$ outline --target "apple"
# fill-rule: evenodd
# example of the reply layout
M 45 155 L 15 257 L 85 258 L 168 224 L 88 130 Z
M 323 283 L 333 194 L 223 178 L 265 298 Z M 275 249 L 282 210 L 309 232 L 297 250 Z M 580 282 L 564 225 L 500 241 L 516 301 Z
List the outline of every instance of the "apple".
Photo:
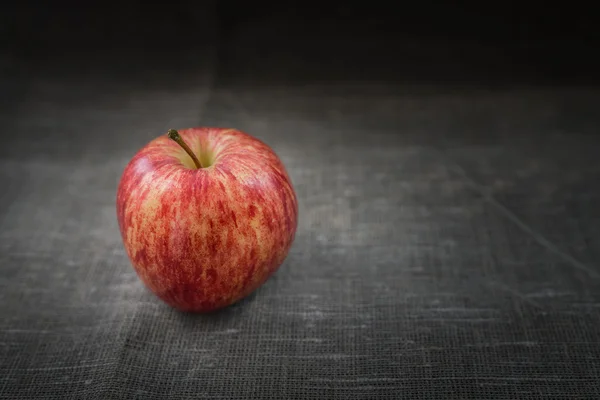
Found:
M 126 252 L 139 278 L 157 297 L 174 308 L 188 312 L 209 312 L 232 305 L 250 294 L 266 282 L 279 268 L 288 255 L 296 234 L 298 214 L 298 201 L 292 182 L 282 162 L 270 146 L 247 133 L 234 129 L 200 127 L 180 130 L 169 130 L 168 134 L 155 138 L 137 152 L 124 169 L 117 191 L 116 203 L 118 224 Z

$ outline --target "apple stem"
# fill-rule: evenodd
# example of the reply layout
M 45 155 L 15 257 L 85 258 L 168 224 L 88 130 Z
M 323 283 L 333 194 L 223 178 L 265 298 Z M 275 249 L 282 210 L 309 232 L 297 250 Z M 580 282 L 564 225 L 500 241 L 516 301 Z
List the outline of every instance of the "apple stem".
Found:
M 202 168 L 202 164 L 196 156 L 191 149 L 183 140 L 177 131 L 177 130 L 173 129 L 169 129 L 168 133 L 167 134 L 168 137 L 173 140 L 181 146 L 187 153 L 192 159 L 194 163 L 198 169 Z

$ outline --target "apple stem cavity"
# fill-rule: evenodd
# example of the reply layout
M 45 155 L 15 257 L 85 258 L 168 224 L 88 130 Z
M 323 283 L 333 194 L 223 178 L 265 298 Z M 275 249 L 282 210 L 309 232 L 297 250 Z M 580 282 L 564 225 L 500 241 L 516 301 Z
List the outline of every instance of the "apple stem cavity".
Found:
M 168 137 L 180 145 L 192 159 L 194 163 L 198 169 L 203 168 L 202 164 L 190 148 L 181 137 L 177 131 L 177 130 L 173 129 L 169 129 L 167 135 Z

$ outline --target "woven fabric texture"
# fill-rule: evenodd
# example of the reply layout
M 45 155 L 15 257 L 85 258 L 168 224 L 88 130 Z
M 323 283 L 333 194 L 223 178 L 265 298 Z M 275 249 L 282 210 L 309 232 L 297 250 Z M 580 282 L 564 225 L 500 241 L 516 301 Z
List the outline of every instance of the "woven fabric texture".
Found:
M 4 131 L 0 157 L 0 399 L 347 399 L 450 398 L 600 399 L 600 162 L 597 137 L 599 93 L 582 89 L 513 88 L 500 90 L 477 90 L 452 86 L 364 81 L 326 80 L 327 62 L 331 71 L 342 71 L 346 60 L 325 60 L 323 65 L 301 65 L 286 52 L 266 57 L 247 43 L 263 35 L 258 26 L 254 31 L 232 33 L 215 59 L 191 52 L 176 55 L 181 68 L 157 66 L 140 54 L 119 55 L 117 66 L 109 57 L 72 65 L 7 60 L 3 65 L 15 73 L 1 82 L 4 95 L 0 117 Z M 124 165 L 143 144 L 168 129 L 198 125 L 227 126 L 245 130 L 270 144 L 285 162 L 299 196 L 300 218 L 295 245 L 277 274 L 246 300 L 211 315 L 187 315 L 172 310 L 144 288 L 134 272 L 121 244 L 115 213 L 115 192 Z M 318 82 L 311 73 L 326 77 Z

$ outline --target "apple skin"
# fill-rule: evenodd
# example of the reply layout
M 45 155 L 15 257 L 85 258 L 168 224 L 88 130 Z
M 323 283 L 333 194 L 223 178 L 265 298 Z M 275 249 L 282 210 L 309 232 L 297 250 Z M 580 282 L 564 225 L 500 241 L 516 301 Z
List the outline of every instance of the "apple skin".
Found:
M 298 218 L 298 201 L 292 183 L 282 162 L 270 147 L 253 136 L 235 129 L 198 127 L 180 130 L 179 134 L 200 160 L 212 161 L 212 165 L 198 169 L 183 148 L 165 135 L 158 137 L 139 150 L 125 168 L 118 187 L 116 202 L 118 223 L 125 249 L 139 278 L 156 295 L 166 303 L 179 310 L 189 312 L 210 312 L 229 306 L 247 296 L 261 286 L 276 272 L 287 256 L 295 237 Z

